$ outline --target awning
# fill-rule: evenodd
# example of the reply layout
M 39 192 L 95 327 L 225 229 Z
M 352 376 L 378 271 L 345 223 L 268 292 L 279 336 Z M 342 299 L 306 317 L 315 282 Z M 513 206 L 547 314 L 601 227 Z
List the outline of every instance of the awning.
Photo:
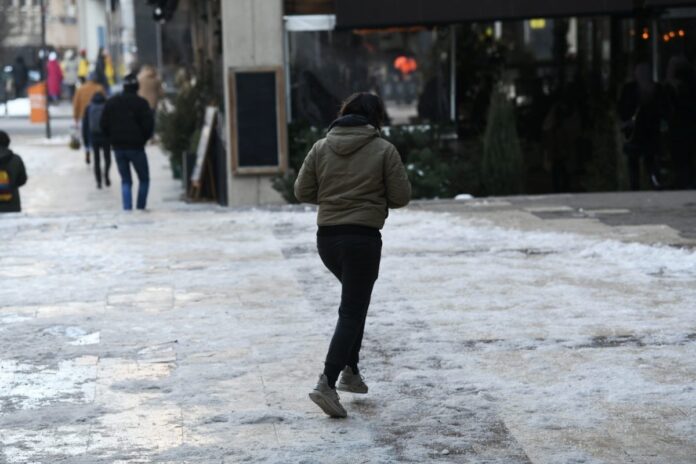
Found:
M 286 30 L 290 32 L 307 31 L 330 31 L 335 29 L 336 20 L 335 15 L 288 15 L 284 17 Z
M 634 0 L 336 0 L 336 8 L 337 28 L 360 28 L 446 24 L 475 21 L 505 20 L 547 17 L 599 15 L 622 13 L 630 13 L 634 11 Z M 679 0 L 662 0 L 666 3 L 679 3 Z M 653 3 L 661 3 L 661 0 L 652 0 Z

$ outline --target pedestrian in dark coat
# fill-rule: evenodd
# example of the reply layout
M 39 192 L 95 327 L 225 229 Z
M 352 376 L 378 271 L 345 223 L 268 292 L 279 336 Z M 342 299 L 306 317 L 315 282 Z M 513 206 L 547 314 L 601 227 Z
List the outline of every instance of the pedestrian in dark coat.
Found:
M 93 96 L 91 101 L 84 112 L 82 123 L 83 139 L 89 141 L 89 145 L 92 149 L 94 154 L 94 171 L 98 189 L 102 189 L 101 153 L 103 153 L 104 163 L 104 181 L 107 187 L 111 185 L 109 174 L 111 163 L 111 151 L 108 139 L 102 131 L 100 122 L 105 106 L 106 98 L 102 92 L 97 92 Z
M 107 100 L 101 117 L 100 124 L 102 132 L 106 137 L 114 151 L 117 165 L 122 181 L 122 193 L 123 209 L 128 210 L 132 209 L 132 181 L 130 165 L 135 169 L 139 183 L 136 207 L 145 210 L 149 186 L 149 166 L 144 148 L 148 140 L 152 137 L 154 129 L 154 118 L 147 100 L 137 95 L 139 86 L 137 76 L 132 73 L 123 78 L 123 92 Z
M 14 64 L 12 70 L 13 83 L 14 87 L 15 94 L 15 98 L 21 98 L 27 95 L 25 93 L 28 82 L 28 69 L 22 56 L 17 56 Z
M 669 120 L 668 143 L 676 175 L 676 188 L 681 189 L 696 188 L 696 179 L 694 173 L 694 165 L 696 150 L 696 74 L 693 68 L 686 58 L 680 57 L 674 57 L 669 61 L 667 76 L 667 87 L 669 91 L 671 106 L 671 114 Z
M 106 62 L 105 57 L 106 53 L 103 48 L 99 48 L 94 71 L 96 77 L 95 81 L 105 88 L 108 95 L 110 87 L 106 72 Z
M 640 190 L 640 166 L 642 160 L 645 166 L 653 188 L 660 188 L 659 169 L 658 161 L 661 143 L 661 125 L 668 115 L 668 101 L 663 87 L 652 80 L 650 66 L 646 63 L 641 63 L 635 68 L 634 80 L 625 84 L 621 91 L 618 106 L 618 112 L 621 119 L 621 126 L 625 138 L 624 151 L 628 158 L 630 184 L 631 190 Z
M 367 313 L 374 284 L 378 276 L 382 245 L 380 230 L 383 226 L 390 208 L 399 208 L 408 204 L 411 194 L 411 187 L 399 154 L 393 145 L 381 137 L 380 129 L 385 117 L 384 105 L 380 98 L 367 92 L 351 95 L 344 103 L 338 119 L 331 124 L 327 137 L 317 142 L 306 157 L 295 184 L 294 192 L 298 200 L 319 205 L 318 216 L 317 245 L 320 259 L 342 284 L 338 322 L 325 359 L 324 370 L 316 386 L 309 396 L 325 413 L 333 417 L 345 417 L 347 413 L 341 404 L 336 390 L 367 394 L 368 389 L 359 372 L 358 366 Z
M 19 192 L 19 187 L 23 186 L 27 180 L 26 170 L 23 162 L 21 158 L 9 149 L 10 139 L 6 132 L 0 130 L 0 213 L 17 212 L 21 212 L 21 204 Z

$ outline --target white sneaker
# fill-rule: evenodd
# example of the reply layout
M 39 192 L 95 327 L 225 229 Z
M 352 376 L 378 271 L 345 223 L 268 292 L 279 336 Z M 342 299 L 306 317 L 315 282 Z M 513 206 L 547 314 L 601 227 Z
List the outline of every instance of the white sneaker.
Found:
M 327 376 L 323 374 L 319 377 L 319 380 L 313 391 L 309 393 L 309 398 L 322 409 L 325 413 L 331 417 L 343 418 L 347 417 L 347 412 L 340 403 L 340 399 L 335 389 L 329 388 Z
M 346 366 L 342 372 L 339 382 L 337 385 L 337 390 L 360 394 L 364 394 L 368 393 L 368 388 L 360 374 L 354 374 L 352 368 Z

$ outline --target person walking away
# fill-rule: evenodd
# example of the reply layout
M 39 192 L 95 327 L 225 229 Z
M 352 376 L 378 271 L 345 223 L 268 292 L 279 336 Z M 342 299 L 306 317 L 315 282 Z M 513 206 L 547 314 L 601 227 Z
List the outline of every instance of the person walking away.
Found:
M 96 82 L 100 84 L 106 91 L 108 96 L 109 92 L 109 83 L 106 74 L 106 63 L 105 58 L 106 52 L 101 46 L 98 51 L 97 59 L 96 59 L 94 72 L 96 77 Z
M 676 175 L 675 187 L 679 189 L 696 188 L 696 180 L 694 174 L 694 154 L 696 150 L 696 76 L 693 68 L 685 57 L 672 57 L 669 62 L 667 76 L 667 87 L 669 91 L 672 112 L 669 120 L 668 143 Z
M 107 88 L 111 88 L 115 83 L 115 72 L 112 59 L 109 53 L 106 50 L 104 53 L 104 73 L 106 77 L 107 84 Z
M 70 49 L 65 52 L 64 58 L 61 64 L 64 78 L 63 83 L 67 90 L 66 94 L 70 96 L 71 101 L 75 94 L 78 81 L 78 62 L 72 49 Z
M 582 119 L 575 96 L 575 92 L 571 84 L 565 88 L 561 89 L 558 99 L 552 105 L 543 122 L 542 129 L 542 145 L 544 152 L 544 164 L 546 169 L 550 171 L 553 191 L 559 193 L 572 191 L 572 176 L 578 157 L 578 148 L 579 140 L 582 135 Z
M 104 182 L 107 187 L 111 185 L 109 174 L 111 163 L 111 151 L 109 143 L 102 131 L 100 123 L 106 101 L 105 95 L 101 92 L 96 92 L 93 97 L 85 112 L 82 122 L 83 134 L 83 139 L 88 139 L 94 154 L 94 171 L 98 190 L 102 188 L 101 153 L 103 153 L 104 163 L 104 171 L 103 176 Z
M 80 85 L 86 82 L 89 76 L 90 70 L 90 65 L 89 61 L 86 56 L 86 51 L 84 48 L 80 51 L 80 55 L 77 74 Z
M 662 122 L 667 115 L 667 101 L 664 94 L 663 88 L 652 80 L 650 64 L 640 63 L 635 67 L 634 80 L 625 84 L 621 91 L 618 106 L 618 111 L 621 122 L 621 128 L 624 135 L 624 151 L 628 158 L 630 189 L 635 190 L 640 190 L 640 166 L 643 159 L 652 186 L 656 189 L 660 188 L 659 170 L 658 159 L 660 150 Z
M 106 94 L 106 91 L 102 85 L 97 82 L 97 77 L 95 73 L 89 75 L 89 80 L 80 86 L 75 93 L 73 100 L 73 120 L 75 121 L 75 125 L 78 126 L 85 116 L 85 112 L 95 94 L 99 93 Z M 89 138 L 84 135 L 90 136 L 83 129 L 82 134 L 82 141 L 85 148 L 85 162 L 89 164 L 90 153 Z
M 14 85 L 15 98 L 22 98 L 26 96 L 26 89 L 28 82 L 28 69 L 25 62 L 24 58 L 21 56 L 17 56 L 14 64 L 12 70 L 13 83 Z
M 147 100 L 150 107 L 154 114 L 160 99 L 163 95 L 162 82 L 158 75 L 157 71 L 153 66 L 147 65 L 143 65 L 138 75 L 139 88 L 138 95 Z
M 47 65 L 47 90 L 50 101 L 57 102 L 60 98 L 63 79 L 63 75 L 60 64 L 57 59 L 57 55 L 54 51 L 49 54 L 49 59 Z
M 100 122 L 102 132 L 106 137 L 114 151 L 117 165 L 122 182 L 122 203 L 125 210 L 132 210 L 132 180 L 130 166 L 134 168 L 139 182 L 136 208 L 145 210 L 149 186 L 149 167 L 144 147 L 148 140 L 152 137 L 154 128 L 154 120 L 148 102 L 137 94 L 138 90 L 138 80 L 135 74 L 131 73 L 124 77 L 123 86 L 123 92 L 111 98 L 106 102 Z
M 381 137 L 380 129 L 385 117 L 383 101 L 372 93 L 355 93 L 343 103 L 338 118 L 330 126 L 327 136 L 315 143 L 305 159 L 294 186 L 295 195 L 299 201 L 319 205 L 317 220 L 317 244 L 319 256 L 324 264 L 341 283 L 342 288 L 337 325 L 328 349 L 323 371 L 316 386 L 309 396 L 327 415 L 334 417 L 347 417 L 336 390 L 367 394 L 368 388 L 360 374 L 358 366 L 367 313 L 374 284 L 378 276 L 382 245 L 380 230 L 384 225 L 389 209 L 406 206 L 410 200 L 411 187 L 399 154 L 393 145 Z
M 9 149 L 10 143 L 10 138 L 6 132 L 0 130 L 0 213 L 17 212 L 21 212 L 21 202 L 19 192 L 19 187 L 23 186 L 27 180 L 26 170 L 23 162 L 21 158 Z

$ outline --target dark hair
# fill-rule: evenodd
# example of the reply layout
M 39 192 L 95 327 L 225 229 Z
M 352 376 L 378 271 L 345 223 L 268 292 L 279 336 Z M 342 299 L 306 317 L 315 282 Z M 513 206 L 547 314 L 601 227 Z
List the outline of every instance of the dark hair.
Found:
M 0 130 L 0 148 L 8 148 L 10 144 L 10 138 L 8 134 L 4 131 Z
M 379 96 L 366 92 L 359 92 L 353 94 L 344 101 L 339 112 L 339 116 L 344 116 L 349 114 L 360 115 L 367 118 L 370 124 L 379 129 L 383 124 L 386 114 L 384 104 L 382 100 Z

